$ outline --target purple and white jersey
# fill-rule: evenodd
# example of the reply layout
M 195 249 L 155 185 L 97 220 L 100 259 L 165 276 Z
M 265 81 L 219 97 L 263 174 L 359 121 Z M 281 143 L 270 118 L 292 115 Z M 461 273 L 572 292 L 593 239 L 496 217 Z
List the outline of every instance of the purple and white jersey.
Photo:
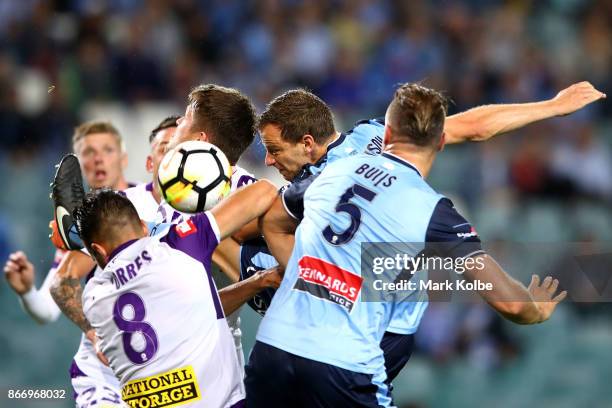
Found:
M 244 355 L 241 340 L 240 317 L 240 308 L 233 313 L 227 316 L 228 323 L 233 336 L 237 355 L 242 371 L 244 371 Z M 162 201 L 157 211 L 157 214 L 154 219 L 158 225 L 170 223 L 179 223 L 191 215 L 182 213 L 173 208 L 167 202 Z M 239 188 L 253 183 L 258 180 L 253 176 L 254 175 L 238 165 L 233 165 L 230 180 L 231 187 L 229 192 L 234 192 Z M 220 269 L 214 265 L 211 269 L 217 283 L 220 287 L 224 287 L 227 283 L 228 279 Z
M 123 191 L 125 195 L 132 203 L 135 207 L 138 213 L 140 218 L 146 222 L 153 222 L 155 219 L 159 205 L 153 195 L 153 190 L 154 186 L 152 182 L 147 183 L 141 183 L 133 187 L 131 187 Z
M 100 348 L 110 361 L 110 365 L 121 383 L 123 400 L 131 406 L 151 406 L 162 403 L 166 405 L 184 403 L 196 407 L 230 407 L 244 399 L 244 389 L 233 341 L 210 270 L 211 256 L 219 241 L 219 230 L 213 215 L 207 212 L 192 217 L 172 227 L 165 234 L 126 242 L 113 252 L 104 270 L 89 281 L 83 293 L 83 307 L 86 316 L 98 335 Z
M 82 333 L 80 343 L 70 368 L 71 382 L 74 391 L 77 407 L 87 407 L 92 401 L 99 400 L 108 403 L 118 399 L 120 394 L 119 382 L 113 371 L 98 359 L 93 345 L 86 336 Z M 141 219 L 148 221 L 153 221 L 157 212 L 158 205 L 152 193 L 153 183 L 142 183 L 134 185 L 123 191 L 123 192 L 134 205 Z M 88 279 L 102 271 L 98 266 L 89 273 Z M 88 253 L 84 248 L 83 252 Z

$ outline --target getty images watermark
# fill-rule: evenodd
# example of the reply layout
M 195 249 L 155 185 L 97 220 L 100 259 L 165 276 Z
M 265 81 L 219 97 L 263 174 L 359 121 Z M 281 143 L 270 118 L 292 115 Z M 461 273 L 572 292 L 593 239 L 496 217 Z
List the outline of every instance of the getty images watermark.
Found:
M 495 259 L 510 276 L 527 286 L 534 274 L 541 277 L 550 276 L 559 280 L 559 290 L 568 290 L 568 302 L 612 302 L 612 242 L 572 242 L 538 243 L 497 242 L 489 243 L 483 248 L 477 243 L 441 243 L 362 243 L 361 248 L 361 274 L 360 297 L 362 301 L 390 301 L 397 302 L 440 301 L 479 302 L 481 293 L 495 290 L 494 284 L 479 277 L 485 266 L 483 256 L 488 255 Z M 505 291 L 495 294 L 502 301 L 521 301 L 525 299 L 503 299 Z
M 467 271 L 479 272 L 485 269 L 483 258 L 477 256 L 459 257 L 428 255 L 422 252 L 415 256 L 404 253 L 397 253 L 393 256 L 376 256 L 372 258 L 372 272 L 381 278 L 373 280 L 372 287 L 377 291 L 406 291 L 465 290 L 469 291 L 478 290 L 493 290 L 492 283 L 479 280 L 456 279 L 452 280 L 448 279 L 438 282 L 428 279 L 412 279 L 417 272 L 425 270 L 450 270 L 460 275 Z M 394 281 L 388 281 L 389 276 L 395 276 Z M 480 251 L 466 254 L 469 255 L 477 255 Z

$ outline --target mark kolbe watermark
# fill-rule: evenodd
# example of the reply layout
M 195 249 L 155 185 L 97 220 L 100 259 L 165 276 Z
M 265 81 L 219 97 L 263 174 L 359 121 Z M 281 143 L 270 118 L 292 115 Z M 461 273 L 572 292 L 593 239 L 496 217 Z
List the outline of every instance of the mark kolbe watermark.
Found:
M 373 289 L 379 291 L 474 291 L 493 290 L 492 283 L 479 280 L 468 280 L 460 277 L 466 270 L 477 271 L 483 270 L 485 266 L 482 259 L 477 257 L 461 258 L 457 257 L 435 257 L 427 256 L 423 253 L 414 256 L 404 253 L 397 253 L 392 256 L 375 256 L 371 258 L 372 273 L 380 277 L 372 282 Z M 435 281 L 428 279 L 423 279 L 423 275 L 413 280 L 414 275 L 421 271 L 428 271 L 430 270 L 452 270 L 458 275 L 456 280 L 447 279 L 442 281 Z M 392 281 L 388 280 L 389 276 L 384 272 L 389 272 L 397 277 Z
M 478 279 L 471 281 L 465 279 L 447 280 L 439 282 L 435 282 L 431 280 L 422 280 L 414 281 L 403 279 L 401 279 L 397 282 L 387 282 L 381 279 L 377 279 L 372 282 L 373 289 L 379 291 L 442 291 L 489 291 L 493 290 L 493 284 L 489 282 L 484 282 Z
M 426 249 L 423 243 L 368 243 L 362 245 L 361 271 L 364 278 L 363 295 L 363 300 L 368 301 L 402 300 L 416 301 L 420 293 L 435 292 L 453 293 L 462 292 L 470 295 L 477 292 L 494 290 L 493 283 L 478 279 L 478 272 L 485 269 L 484 259 L 478 256 L 483 251 L 478 247 L 451 247 L 445 243 L 430 245 Z M 441 270 L 445 273 L 434 273 Z M 463 275 L 469 271 L 469 275 Z

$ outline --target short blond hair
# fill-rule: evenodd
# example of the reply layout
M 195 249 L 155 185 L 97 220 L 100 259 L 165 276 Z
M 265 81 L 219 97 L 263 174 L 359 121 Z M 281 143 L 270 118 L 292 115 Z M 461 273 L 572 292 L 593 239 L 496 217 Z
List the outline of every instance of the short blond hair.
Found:
M 115 138 L 122 151 L 125 151 L 122 138 L 119 132 L 115 126 L 109 121 L 93 120 L 81 124 L 75 128 L 72 140 L 73 151 L 74 150 L 78 142 L 88 135 L 92 134 L 101 133 L 107 133 L 113 135 Z

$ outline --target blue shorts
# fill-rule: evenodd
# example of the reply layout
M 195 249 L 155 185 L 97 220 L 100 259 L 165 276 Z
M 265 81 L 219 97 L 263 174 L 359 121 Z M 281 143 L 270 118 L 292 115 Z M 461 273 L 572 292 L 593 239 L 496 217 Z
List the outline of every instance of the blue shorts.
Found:
M 389 385 L 397 376 L 407 363 L 411 356 L 414 346 L 414 335 L 412 334 L 408 335 L 385 332 L 380 344 L 380 346 L 384 353 L 385 365 L 387 376 L 387 380 L 384 381 Z
M 261 342 L 257 341 L 250 355 L 248 363 L 245 368 L 246 405 L 250 408 L 298 407 L 311 408 L 325 407 L 334 408 L 383 407 L 379 402 L 379 396 L 390 399 L 388 388 L 385 383 L 376 384 L 372 374 L 358 373 L 298 356 Z

